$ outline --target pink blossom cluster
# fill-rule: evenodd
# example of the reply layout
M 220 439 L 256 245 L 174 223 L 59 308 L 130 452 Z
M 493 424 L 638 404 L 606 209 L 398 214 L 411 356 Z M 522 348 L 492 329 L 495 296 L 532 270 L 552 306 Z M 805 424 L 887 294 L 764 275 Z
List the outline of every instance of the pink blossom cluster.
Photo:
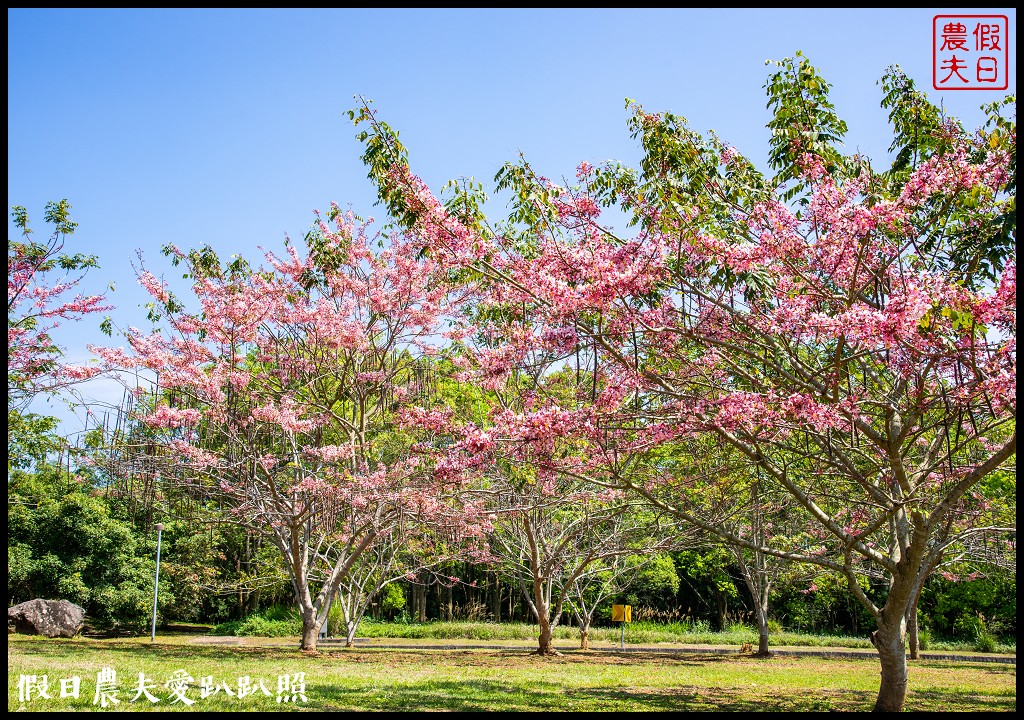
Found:
M 260 422 L 269 423 L 279 426 L 288 433 L 305 433 L 318 426 L 322 421 L 316 417 L 303 419 L 299 416 L 303 409 L 299 407 L 293 398 L 285 396 L 278 405 L 270 405 L 254 407 L 249 411 L 252 419 Z
M 143 417 L 142 421 L 147 425 L 153 428 L 161 428 L 170 429 L 197 425 L 202 417 L 201 411 L 193 409 L 173 408 L 166 405 L 160 405 L 151 413 Z
M 60 361 L 62 349 L 55 344 L 51 334 L 63 321 L 78 321 L 86 316 L 110 310 L 112 306 L 104 304 L 105 297 L 97 295 L 87 296 L 79 294 L 68 300 L 66 296 L 81 280 L 65 278 L 55 282 L 51 276 L 54 260 L 63 246 L 51 245 L 42 253 L 30 251 L 29 246 L 19 243 L 10 243 L 8 258 L 8 388 L 11 395 L 30 397 L 40 392 L 50 392 L 96 376 L 100 369 L 80 366 L 70 366 Z

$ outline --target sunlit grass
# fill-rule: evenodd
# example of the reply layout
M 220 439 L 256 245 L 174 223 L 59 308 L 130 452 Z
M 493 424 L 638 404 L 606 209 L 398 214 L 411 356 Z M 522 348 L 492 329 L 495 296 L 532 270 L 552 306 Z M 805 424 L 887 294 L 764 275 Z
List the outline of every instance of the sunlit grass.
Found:
M 275 647 L 257 647 L 192 644 L 202 638 L 166 637 L 151 645 L 146 638 L 101 640 L 80 638 L 71 640 L 8 636 L 8 710 L 53 711 L 99 709 L 93 704 L 97 675 L 105 666 L 117 670 L 120 703 L 115 709 L 217 711 L 306 709 L 321 710 L 413 710 L 746 711 L 859 711 L 871 709 L 878 687 L 878 660 L 781 657 L 758 659 L 743 655 L 681 655 L 596 652 L 541 658 L 526 650 L 418 651 L 360 648 L 303 654 L 292 644 Z M 907 710 L 1014 711 L 1016 695 L 1015 665 L 920 660 L 911 664 Z M 271 696 L 260 693 L 241 699 L 221 693 L 200 700 L 200 682 L 204 675 L 237 690 L 238 678 L 246 676 L 263 681 Z M 305 673 L 306 703 L 277 703 L 278 677 Z M 24 675 L 47 676 L 53 698 L 18 702 L 18 679 Z M 179 669 L 195 679 L 186 694 L 195 705 L 172 704 L 164 683 Z M 160 703 L 130 702 L 140 672 L 153 682 Z M 80 698 L 58 698 L 60 678 L 81 677 Z
M 393 623 L 364 620 L 359 627 L 358 636 L 368 638 L 438 639 L 494 641 L 499 640 L 521 641 L 536 640 L 539 631 L 535 624 L 458 621 L 451 622 Z M 670 623 L 636 622 L 625 625 L 624 642 L 630 645 L 653 645 L 661 643 L 692 645 L 730 645 L 740 646 L 747 643 L 757 644 L 757 631 L 752 627 L 740 624 L 733 624 L 723 631 L 712 631 L 707 623 Z M 872 648 L 867 636 L 860 637 L 804 633 L 787 630 L 770 636 L 770 646 L 788 646 L 848 648 Z M 590 630 L 591 643 L 619 643 L 622 631 L 620 627 L 595 627 Z M 932 641 L 929 650 L 968 652 L 973 651 L 973 643 L 965 642 L 960 643 Z M 563 643 L 579 642 L 579 628 L 562 625 L 555 629 L 554 639 Z M 1015 654 L 1015 644 L 1001 644 L 996 647 L 997 652 Z

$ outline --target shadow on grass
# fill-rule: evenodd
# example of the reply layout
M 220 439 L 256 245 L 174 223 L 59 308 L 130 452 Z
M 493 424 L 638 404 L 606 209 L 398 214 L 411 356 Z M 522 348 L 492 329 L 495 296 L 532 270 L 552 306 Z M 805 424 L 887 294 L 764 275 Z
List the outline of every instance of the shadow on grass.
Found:
M 765 697 L 754 692 L 715 688 L 685 687 L 660 690 L 619 688 L 591 688 L 568 690 L 558 684 L 547 682 L 532 683 L 528 689 L 516 684 L 480 680 L 452 681 L 427 680 L 422 682 L 389 684 L 372 689 L 319 686 L 309 688 L 311 700 L 314 694 L 321 709 L 420 711 L 641 711 L 653 712 L 680 711 L 762 712 L 767 711 L 856 711 L 871 710 L 875 694 L 866 692 L 821 693 L 808 692 L 777 697 Z M 1007 709 L 1005 702 L 1001 708 L 995 703 L 991 709 Z
M 965 669 L 971 669 L 991 674 L 1016 675 L 1016 663 L 996 663 L 965 660 L 961 661 L 933 660 L 918 660 L 907 662 L 912 671 L 914 666 L 925 666 L 935 669 L 944 669 L 952 671 L 961 671 Z
M 605 651 L 564 653 L 558 656 L 539 657 L 533 650 L 516 649 L 471 650 L 424 648 L 390 648 L 384 647 L 322 648 L 319 652 L 305 653 L 295 646 L 259 646 L 167 643 L 113 639 L 100 640 L 91 638 L 59 639 L 32 638 L 8 644 L 10 648 L 22 655 L 45 658 L 65 658 L 80 653 L 98 652 L 144 659 L 204 659 L 247 658 L 295 660 L 307 659 L 317 662 L 386 662 L 393 665 L 411 664 L 416 665 L 439 663 L 472 666 L 500 665 L 510 663 L 517 667 L 571 664 L 618 665 L 703 665 L 735 661 L 743 656 L 618 653 Z
M 875 691 L 809 690 L 800 692 L 729 688 L 685 687 L 663 689 L 599 688 L 569 689 L 552 682 L 536 682 L 527 687 L 517 684 L 483 680 L 426 680 L 412 683 L 380 683 L 374 687 L 346 688 L 318 685 L 309 688 L 310 700 L 321 710 L 425 711 L 627 711 L 631 712 L 700 711 L 737 712 L 861 712 L 872 710 L 876 697 Z M 1015 710 L 1015 697 L 986 696 L 937 692 L 910 692 L 905 709 L 909 711 L 943 711 L 954 701 L 958 710 L 1007 712 Z
M 96 641 L 88 639 L 84 641 L 64 641 L 52 639 L 41 641 L 22 641 L 13 646 L 9 643 L 9 650 L 15 647 L 18 653 L 28 656 L 45 657 L 66 657 L 79 651 L 88 652 L 100 652 L 144 658 L 190 658 L 213 659 L 236 658 L 240 656 L 273 659 L 295 659 L 303 656 L 297 648 L 279 647 L 219 646 L 151 643 L 130 643 L 113 640 Z
M 748 675 L 741 673 L 739 682 L 725 681 L 726 687 L 695 685 L 692 673 L 684 685 L 662 687 L 649 676 L 644 666 L 679 668 L 733 664 L 752 668 L 772 660 L 740 655 L 697 655 L 576 652 L 546 659 L 526 650 L 463 651 L 401 650 L 358 648 L 307 655 L 292 647 L 254 647 L 57 639 L 9 642 L 9 654 L 38 658 L 56 665 L 97 652 L 112 653 L 114 662 L 123 657 L 125 664 L 159 660 L 175 662 L 238 660 L 288 661 L 289 666 L 309 672 L 308 704 L 288 709 L 324 710 L 523 711 L 612 711 L 839 712 L 872 710 L 876 691 L 815 688 L 781 689 L 777 687 L 747 685 Z M 1016 693 L 1001 680 L 1000 689 L 986 694 L 981 683 L 969 691 L 926 687 L 908 692 L 907 711 L 1015 711 Z M 609 670 L 582 681 L 567 674 L 579 665 L 601 665 Z M 977 669 L 1004 677 L 1015 675 L 1015 667 L 983 665 Z M 928 664 L 953 676 L 963 663 L 936 662 Z M 453 668 L 445 678 L 423 677 L 423 668 Z M 281 672 L 273 665 L 255 668 L 256 674 Z M 351 666 L 329 678 L 332 666 Z M 295 666 L 293 661 L 306 659 L 310 665 Z M 472 677 L 479 667 L 487 677 Z
M 734 660 L 743 656 L 737 655 L 686 653 L 669 653 L 647 652 L 642 654 L 635 652 L 619 652 L 603 650 L 583 650 L 563 651 L 557 656 L 540 656 L 534 650 L 500 649 L 495 654 L 506 657 L 533 658 L 543 661 L 583 662 L 601 664 L 628 664 L 632 665 L 645 663 L 670 664 L 703 664 L 723 662 Z
M 952 706 L 958 711 L 966 710 L 975 711 L 1016 711 L 1016 690 L 995 691 L 991 694 L 966 693 L 955 691 L 915 690 L 911 689 L 908 693 L 908 698 L 905 709 L 919 711 L 947 711 Z

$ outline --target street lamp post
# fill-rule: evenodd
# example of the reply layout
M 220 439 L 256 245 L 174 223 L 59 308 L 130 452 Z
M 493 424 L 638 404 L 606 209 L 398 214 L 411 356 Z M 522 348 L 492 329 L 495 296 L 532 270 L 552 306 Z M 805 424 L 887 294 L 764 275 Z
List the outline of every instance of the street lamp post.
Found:
M 162 531 L 165 525 L 158 523 L 154 526 L 158 533 L 158 544 L 157 549 L 154 588 L 153 613 L 152 617 L 151 638 L 151 642 L 155 642 L 155 635 L 157 611 L 158 586 L 159 580 L 161 541 Z

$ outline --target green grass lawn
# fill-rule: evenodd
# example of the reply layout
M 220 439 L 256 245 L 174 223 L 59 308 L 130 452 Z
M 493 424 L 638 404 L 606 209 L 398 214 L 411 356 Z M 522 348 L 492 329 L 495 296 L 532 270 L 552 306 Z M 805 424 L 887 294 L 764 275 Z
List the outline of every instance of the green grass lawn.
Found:
M 357 637 L 379 640 L 393 639 L 485 641 L 535 642 L 539 631 L 537 625 L 525 623 L 474 621 L 432 621 L 423 623 L 385 622 L 364 618 L 358 629 Z M 712 630 L 709 623 L 669 623 L 635 622 L 626 625 L 624 641 L 628 645 L 656 645 L 660 644 L 734 646 L 757 643 L 757 630 L 750 626 L 737 623 L 719 631 Z M 867 636 L 821 635 L 787 629 L 770 635 L 769 646 L 852 648 L 873 649 Z M 223 635 L 297 637 L 301 631 L 301 622 L 296 615 L 286 620 L 236 621 L 209 628 L 212 635 Z M 973 641 L 932 640 L 921 647 L 923 651 L 955 652 L 961 655 L 984 651 Z M 620 644 L 621 627 L 593 627 L 590 632 L 591 644 Z M 554 639 L 561 646 L 579 644 L 579 628 L 560 625 L 554 631 Z M 1015 655 L 1015 642 L 997 642 L 986 652 Z
M 397 650 L 362 648 L 325 650 L 317 654 L 301 654 L 293 644 L 271 647 L 195 644 L 199 637 L 182 635 L 161 638 L 153 645 L 145 638 L 63 640 L 9 635 L 8 664 L 8 710 L 50 711 L 103 709 L 93 703 L 99 674 L 105 667 L 116 671 L 119 703 L 106 709 L 210 711 L 275 710 L 320 710 L 727 711 L 870 711 L 878 688 L 878 660 L 781 657 L 758 659 L 744 655 L 670 655 L 602 652 L 569 654 L 543 659 L 523 650 Z M 1016 702 L 1016 665 L 941 661 L 911 662 L 907 711 L 1014 711 Z M 298 673 L 304 673 L 305 701 L 277 703 L 279 676 L 294 682 Z M 49 701 L 34 693 L 26 702 L 19 701 L 19 678 L 31 676 L 47 676 Z M 179 670 L 194 679 L 184 693 L 194 704 L 172 703 L 173 694 L 163 685 Z M 238 698 L 238 679 L 247 676 L 256 687 L 261 680 L 267 691 Z M 142 672 L 159 704 L 144 699 L 131 703 Z M 79 698 L 60 697 L 61 682 L 80 676 Z M 203 679 L 208 676 L 219 692 L 201 699 Z
M 458 621 L 417 623 L 389 623 L 364 619 L 360 625 L 357 635 L 364 638 L 391 638 L 487 640 L 514 640 L 535 641 L 538 635 L 538 628 L 535 624 Z M 756 629 L 748 625 L 734 624 L 722 631 L 714 631 L 707 624 L 635 622 L 626 625 L 624 636 L 625 643 L 633 645 L 654 645 L 664 643 L 691 645 L 740 645 L 747 643 L 757 644 L 758 638 Z M 867 635 L 857 637 L 837 635 L 824 635 L 786 630 L 771 635 L 769 642 L 772 647 L 792 646 L 873 649 Z M 932 641 L 924 650 L 971 653 L 976 651 L 974 642 Z M 621 627 L 593 627 L 590 632 L 592 643 L 619 644 Z M 554 639 L 561 644 L 579 643 L 579 628 L 560 625 L 554 630 Z M 1015 644 L 996 643 L 995 652 L 1015 655 Z

